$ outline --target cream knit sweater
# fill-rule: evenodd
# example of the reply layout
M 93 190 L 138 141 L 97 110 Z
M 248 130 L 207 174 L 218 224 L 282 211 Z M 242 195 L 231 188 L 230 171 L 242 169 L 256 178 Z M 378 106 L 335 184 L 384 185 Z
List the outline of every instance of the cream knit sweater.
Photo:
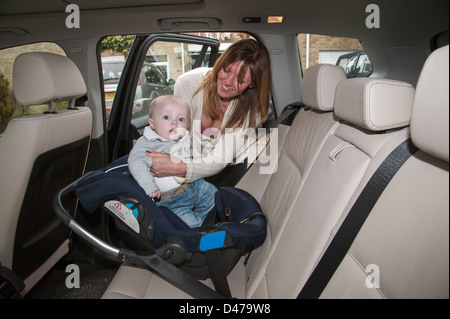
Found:
M 236 129 L 226 129 L 224 134 L 219 135 L 216 139 L 205 136 L 201 132 L 201 118 L 203 107 L 203 90 L 194 96 L 193 95 L 200 85 L 210 68 L 198 68 L 188 72 L 179 77 L 175 85 L 174 94 L 184 99 L 190 104 L 191 112 L 191 135 L 194 151 L 198 152 L 203 156 L 199 159 L 187 162 L 187 172 L 185 178 L 176 178 L 177 182 L 192 182 L 198 179 L 210 176 L 219 172 L 230 163 L 237 163 L 242 162 L 245 157 L 243 153 L 248 142 L 244 141 L 246 136 L 252 136 L 251 129 L 242 128 Z M 222 130 L 226 127 L 231 111 L 235 107 L 235 103 L 231 102 L 225 113 L 222 125 Z

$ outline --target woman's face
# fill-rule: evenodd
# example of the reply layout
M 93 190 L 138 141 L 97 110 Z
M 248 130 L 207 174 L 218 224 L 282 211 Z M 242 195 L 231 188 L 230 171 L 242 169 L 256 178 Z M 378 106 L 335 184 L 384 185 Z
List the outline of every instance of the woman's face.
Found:
M 218 74 L 217 85 L 217 92 L 220 97 L 223 101 L 228 101 L 244 93 L 247 89 L 252 87 L 252 81 L 250 71 L 251 70 L 247 69 L 243 78 L 239 80 L 239 74 L 242 66 L 244 62 L 239 60 L 238 62 L 232 63 L 225 67 L 220 70 Z

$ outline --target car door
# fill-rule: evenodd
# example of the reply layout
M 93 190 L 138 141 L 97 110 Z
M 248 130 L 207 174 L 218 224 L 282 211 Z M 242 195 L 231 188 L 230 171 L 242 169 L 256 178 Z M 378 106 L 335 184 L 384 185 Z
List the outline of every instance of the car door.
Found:
M 203 66 L 212 68 L 219 55 L 220 42 L 214 39 L 184 34 L 156 34 L 152 35 L 137 35 L 129 54 L 117 89 L 108 124 L 108 146 L 109 162 L 129 153 L 135 140 L 141 136 L 144 129 L 148 124 L 148 112 L 151 101 L 158 96 L 173 94 L 174 85 L 180 75 L 190 70 Z

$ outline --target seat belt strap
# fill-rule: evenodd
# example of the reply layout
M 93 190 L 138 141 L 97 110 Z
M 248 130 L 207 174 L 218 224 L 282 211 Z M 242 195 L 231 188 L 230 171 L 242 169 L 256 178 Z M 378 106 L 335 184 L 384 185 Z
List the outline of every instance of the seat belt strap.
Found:
M 347 253 L 360 230 L 382 193 L 390 181 L 403 164 L 417 149 L 409 139 L 398 146 L 383 162 L 372 176 L 356 201 L 316 267 L 301 291 L 297 298 L 300 299 L 318 299 Z
M 217 248 L 213 250 L 207 251 L 204 253 L 205 255 L 210 272 L 210 276 L 213 283 L 216 291 L 222 295 L 227 298 L 232 298 L 232 296 L 224 269 L 223 270 L 223 265 L 221 261 L 221 257 L 220 252 Z
M 198 280 L 177 267 L 164 260 L 157 254 L 141 256 L 127 249 L 122 249 L 120 254 L 126 256 L 127 260 L 135 264 L 148 266 L 152 270 L 156 272 L 164 279 L 173 285 L 196 299 L 225 299 L 227 297 L 207 286 Z
M 294 102 L 285 107 L 281 114 L 280 115 L 277 119 L 271 126 L 272 128 L 276 127 L 280 124 L 291 125 L 296 115 L 300 110 L 304 106 L 302 102 Z

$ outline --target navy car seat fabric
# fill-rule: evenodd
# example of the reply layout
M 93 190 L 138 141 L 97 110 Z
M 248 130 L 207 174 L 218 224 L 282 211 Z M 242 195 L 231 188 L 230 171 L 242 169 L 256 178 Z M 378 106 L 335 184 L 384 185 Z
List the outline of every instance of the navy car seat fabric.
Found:
M 136 224 L 126 226 L 122 225 L 121 229 L 149 243 L 156 248 L 160 247 L 171 237 L 177 236 L 183 238 L 191 252 L 224 247 L 244 247 L 261 245 L 264 241 L 266 236 L 266 219 L 258 202 L 248 193 L 240 189 L 228 187 L 220 188 L 215 196 L 217 217 L 215 223 L 210 227 L 189 228 L 179 217 L 166 207 L 158 207 L 152 199 L 148 197 L 142 189 L 132 177 L 128 169 L 127 156 L 123 156 L 101 170 L 94 171 L 85 176 L 78 184 L 75 192 L 85 210 L 92 213 L 107 202 L 113 200 L 113 205 L 120 206 L 125 205 L 115 217 L 125 224 L 131 220 Z M 126 212 L 130 216 L 123 216 Z M 214 243 L 211 247 L 211 239 Z M 221 243 L 223 247 L 216 243 Z
M 216 228 L 224 231 L 231 237 L 234 247 L 258 246 L 264 242 L 266 235 L 266 219 L 259 204 L 254 197 L 244 190 L 232 187 L 221 187 L 215 195 L 215 201 L 218 218 L 220 222 L 215 225 Z

